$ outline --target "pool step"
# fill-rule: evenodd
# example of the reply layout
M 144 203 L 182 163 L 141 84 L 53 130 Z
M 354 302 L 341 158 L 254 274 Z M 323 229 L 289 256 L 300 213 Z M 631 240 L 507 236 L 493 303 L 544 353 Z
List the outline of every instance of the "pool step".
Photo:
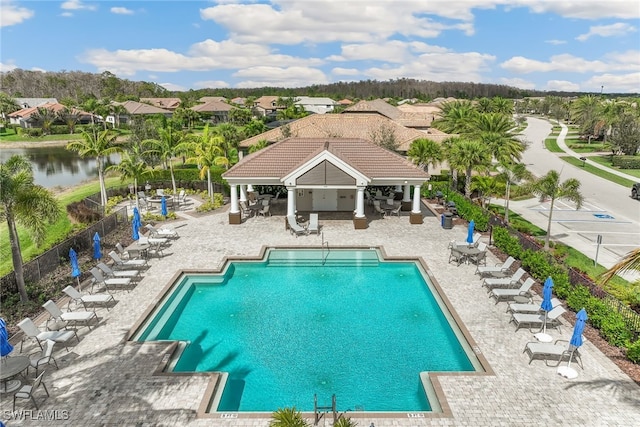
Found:
M 372 250 L 352 251 L 347 251 L 333 250 L 328 252 L 320 250 L 298 250 L 294 251 L 282 250 L 275 250 L 270 252 L 267 262 L 268 266 L 335 266 L 378 266 L 379 262 L 377 252 Z

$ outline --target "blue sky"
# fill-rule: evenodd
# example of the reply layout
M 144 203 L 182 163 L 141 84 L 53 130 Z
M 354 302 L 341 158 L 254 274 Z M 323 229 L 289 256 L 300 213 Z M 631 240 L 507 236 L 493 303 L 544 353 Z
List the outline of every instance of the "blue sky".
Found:
M 400 0 L 148 1 L 89 0 L 49 1 L 0 0 L 0 71 L 16 68 L 45 71 L 78 70 L 90 72 L 109 71 L 122 78 L 155 82 L 171 90 L 271 86 L 296 87 L 342 81 L 385 80 L 401 78 L 503 84 L 525 89 L 617 93 L 640 93 L 640 6 L 637 0 L 461 0 Z

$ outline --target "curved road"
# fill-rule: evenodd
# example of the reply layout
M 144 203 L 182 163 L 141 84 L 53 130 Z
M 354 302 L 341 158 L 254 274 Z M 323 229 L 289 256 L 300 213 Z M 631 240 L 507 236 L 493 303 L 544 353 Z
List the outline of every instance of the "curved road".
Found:
M 580 167 L 571 165 L 558 157 L 569 153 L 550 153 L 544 146 L 543 141 L 551 133 L 552 125 L 548 121 L 537 118 L 529 117 L 527 127 L 522 133 L 523 139 L 529 142 L 528 148 L 523 155 L 523 161 L 529 170 L 537 176 L 541 176 L 552 170 L 561 171 L 561 181 L 571 178 L 578 179 L 581 183 L 581 191 L 585 200 L 583 207 L 578 212 L 571 203 L 561 201 L 555 203 L 551 233 L 554 240 L 559 240 L 579 250 L 594 260 L 597 250 L 597 236 L 602 235 L 602 244 L 598 251 L 598 262 L 606 267 L 610 267 L 629 251 L 640 246 L 640 201 L 630 198 L 630 189 L 587 172 Z M 510 208 L 546 231 L 548 218 L 548 203 L 541 203 L 534 199 L 510 203 Z M 630 279 L 637 278 L 635 274 L 624 277 Z

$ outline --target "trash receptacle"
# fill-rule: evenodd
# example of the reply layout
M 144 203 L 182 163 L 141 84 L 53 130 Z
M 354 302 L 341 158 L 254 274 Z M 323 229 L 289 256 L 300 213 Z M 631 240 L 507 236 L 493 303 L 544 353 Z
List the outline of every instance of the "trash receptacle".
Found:
M 442 218 L 442 227 L 445 229 L 452 229 L 453 223 L 452 225 L 453 217 L 453 213 L 447 211 L 443 213 Z

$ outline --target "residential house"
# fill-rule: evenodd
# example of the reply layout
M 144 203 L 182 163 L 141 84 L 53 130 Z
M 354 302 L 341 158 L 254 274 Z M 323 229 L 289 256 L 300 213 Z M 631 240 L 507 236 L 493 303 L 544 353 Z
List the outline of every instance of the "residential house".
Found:
M 152 105 L 159 108 L 172 111 L 176 110 L 181 104 L 181 98 L 140 98 L 140 102 Z
M 350 100 L 345 98 L 337 102 L 338 105 L 344 106 L 348 106 L 353 104 L 353 101 Z
M 221 123 L 225 123 L 229 121 L 229 112 L 237 108 L 230 105 L 225 102 L 217 100 L 212 100 L 201 104 L 191 107 L 191 110 L 201 113 L 204 117 L 209 117 L 211 122 L 214 124 Z
M 112 113 L 105 118 L 105 121 L 113 125 L 117 123 L 125 124 L 131 121 L 136 116 L 154 115 L 161 114 L 168 118 L 172 117 L 172 111 L 135 101 L 127 101 L 123 102 L 112 102 L 111 105 L 121 105 L 126 111 L 126 113 L 120 114 L 116 117 Z
M 198 102 L 203 103 L 212 102 L 210 101 L 221 102 L 225 102 L 225 104 L 227 100 L 225 97 L 219 96 L 206 96 L 199 99 L 198 98 Z
M 333 112 L 335 107 L 338 104 L 333 100 L 326 97 L 311 97 L 303 96 L 301 97 L 297 97 L 295 104 L 301 106 L 308 112 L 318 114 L 323 114 Z
M 39 104 L 38 106 L 26 108 L 7 114 L 11 124 L 14 124 L 24 128 L 31 128 L 37 126 L 37 120 L 36 120 L 38 109 L 43 108 L 50 110 L 57 113 L 67 108 L 65 105 L 55 102 L 48 102 L 50 103 Z M 72 107 L 69 112 L 78 116 L 78 124 L 88 124 L 92 122 L 92 114 Z M 64 124 L 62 120 L 57 120 L 54 124 Z
M 233 104 L 240 106 L 245 106 L 246 100 L 246 98 L 241 97 L 237 97 L 230 100 L 230 103 Z
M 278 105 L 278 100 L 281 98 L 277 96 L 261 96 L 254 101 L 253 109 L 256 114 L 262 116 L 266 117 L 275 118 L 278 110 L 283 110 L 287 107 Z
M 36 107 L 40 106 L 44 104 L 53 104 L 58 103 L 57 98 L 13 98 L 19 106 L 24 109 L 32 107 Z
M 404 126 L 415 129 L 426 130 L 431 128 L 431 122 L 435 119 L 435 115 L 430 109 L 428 113 L 420 110 L 413 110 L 405 111 L 388 103 L 381 99 L 378 99 L 369 101 L 363 100 L 345 109 L 342 114 L 376 113 L 389 118 Z M 405 109 L 411 106 L 403 105 Z

